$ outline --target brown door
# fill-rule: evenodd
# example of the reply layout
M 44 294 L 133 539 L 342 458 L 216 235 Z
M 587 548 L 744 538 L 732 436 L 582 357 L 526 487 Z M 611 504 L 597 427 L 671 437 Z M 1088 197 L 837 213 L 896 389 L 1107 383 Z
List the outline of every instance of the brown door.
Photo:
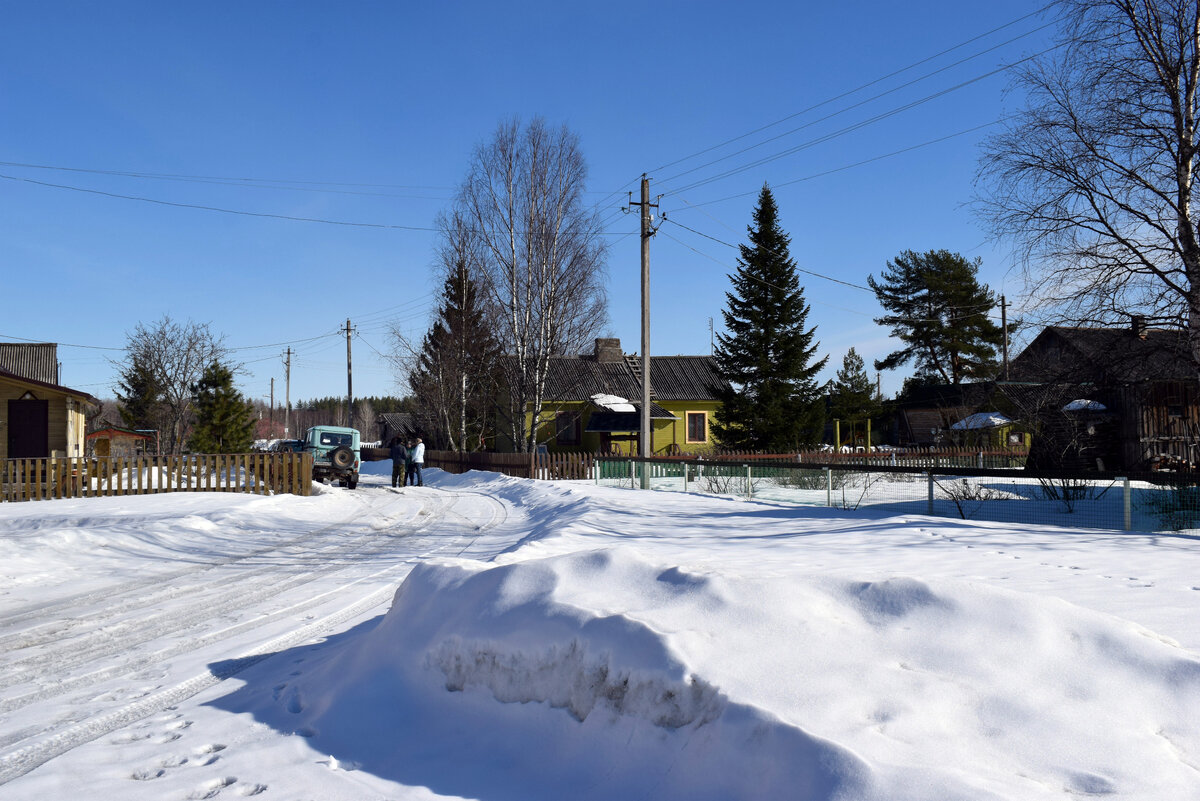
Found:
M 49 420 L 47 400 L 8 400 L 8 419 L 7 458 L 45 458 L 49 456 L 48 438 L 48 426 Z

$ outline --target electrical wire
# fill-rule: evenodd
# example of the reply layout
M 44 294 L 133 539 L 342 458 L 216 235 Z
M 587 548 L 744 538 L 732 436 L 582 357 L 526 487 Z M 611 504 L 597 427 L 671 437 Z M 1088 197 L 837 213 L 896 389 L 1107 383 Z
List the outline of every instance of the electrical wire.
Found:
M 828 104 L 852 95 L 858 92 L 915 68 L 1014 25 L 1034 16 L 1040 15 L 1054 4 L 1049 4 L 984 33 L 979 34 L 951 47 L 912 63 L 906 66 L 837 95 L 760 127 L 661 166 L 651 172 L 658 172 L 768 129 Z M 1046 27 L 1042 26 L 1031 33 Z
M 913 101 L 895 107 L 876 115 L 778 152 L 696 181 L 668 192 L 670 194 L 688 191 L 741 173 L 851 133 L 930 102 L 951 93 L 1008 70 L 1022 63 L 1037 58 L 1063 46 L 1058 44 L 1017 61 L 976 76 Z

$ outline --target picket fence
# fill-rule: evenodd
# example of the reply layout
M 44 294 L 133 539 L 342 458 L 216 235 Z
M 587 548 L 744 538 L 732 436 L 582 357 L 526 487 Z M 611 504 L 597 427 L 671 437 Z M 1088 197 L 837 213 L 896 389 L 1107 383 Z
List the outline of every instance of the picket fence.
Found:
M 286 453 L 251 453 L 242 454 L 85 458 L 12 459 L 0 461 L 0 501 L 19 501 L 154 494 L 172 492 L 233 492 L 263 494 L 311 495 L 312 454 Z

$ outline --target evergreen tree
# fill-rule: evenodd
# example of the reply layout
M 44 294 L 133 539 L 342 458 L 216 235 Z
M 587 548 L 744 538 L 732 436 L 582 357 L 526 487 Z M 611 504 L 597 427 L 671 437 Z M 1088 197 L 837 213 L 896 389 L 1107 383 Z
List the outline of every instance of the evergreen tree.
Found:
M 232 371 L 228 367 L 214 361 L 205 371 L 201 379 L 193 388 L 196 422 L 189 443 L 191 450 L 202 453 L 246 453 L 252 448 L 255 421 L 252 407 L 234 387 Z
M 809 311 L 789 251 L 790 237 L 779 227 L 777 207 L 769 188 L 764 184 L 748 232 L 749 244 L 741 245 L 737 272 L 730 276 L 734 291 L 726 293 L 727 309 L 723 311 L 726 333 L 719 334 L 715 355 L 717 370 L 730 386 L 717 390 L 721 406 L 715 417 L 714 432 L 724 446 L 736 449 L 783 451 L 819 441 L 824 424 L 824 409 L 816 377 L 828 358 L 813 362 L 818 345 L 814 338 L 815 328 L 804 329 Z
M 875 417 L 879 414 L 881 406 L 877 398 L 863 360 L 852 346 L 844 358 L 842 367 L 838 371 L 830 389 L 830 414 L 838 420 L 859 422 Z
M 409 376 L 409 382 L 421 408 L 433 418 L 452 449 L 462 451 L 479 450 L 491 408 L 494 382 L 500 350 L 488 325 L 475 282 L 470 275 L 465 258 L 456 258 L 443 285 L 438 316 L 425 336 L 418 356 Z
M 153 372 L 142 361 L 135 359 L 121 370 L 116 395 L 120 405 L 120 416 L 125 426 L 137 430 L 159 430 L 165 422 L 165 401 L 163 391 Z
M 988 318 L 988 312 L 997 305 L 995 294 L 976 279 L 981 260 L 969 261 L 961 255 L 943 250 L 923 252 L 905 251 L 887 265 L 879 280 L 870 275 L 867 279 L 879 302 L 889 314 L 874 320 L 877 324 L 890 327 L 892 335 L 903 343 L 904 347 L 875 362 L 876 369 L 891 369 L 915 361 L 917 377 L 924 382 L 959 384 L 968 379 L 985 379 L 993 376 L 997 368 L 997 349 L 1003 344 L 1004 330 Z

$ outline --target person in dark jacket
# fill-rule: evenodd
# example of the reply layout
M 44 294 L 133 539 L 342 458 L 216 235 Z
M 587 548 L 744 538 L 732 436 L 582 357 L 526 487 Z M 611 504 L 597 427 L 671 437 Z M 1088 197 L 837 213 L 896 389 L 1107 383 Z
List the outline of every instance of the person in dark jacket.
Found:
M 396 436 L 391 441 L 389 449 L 389 454 L 392 461 L 392 472 L 391 487 L 400 487 L 404 485 L 406 474 L 406 465 L 408 458 L 408 454 L 406 446 L 400 437 Z

